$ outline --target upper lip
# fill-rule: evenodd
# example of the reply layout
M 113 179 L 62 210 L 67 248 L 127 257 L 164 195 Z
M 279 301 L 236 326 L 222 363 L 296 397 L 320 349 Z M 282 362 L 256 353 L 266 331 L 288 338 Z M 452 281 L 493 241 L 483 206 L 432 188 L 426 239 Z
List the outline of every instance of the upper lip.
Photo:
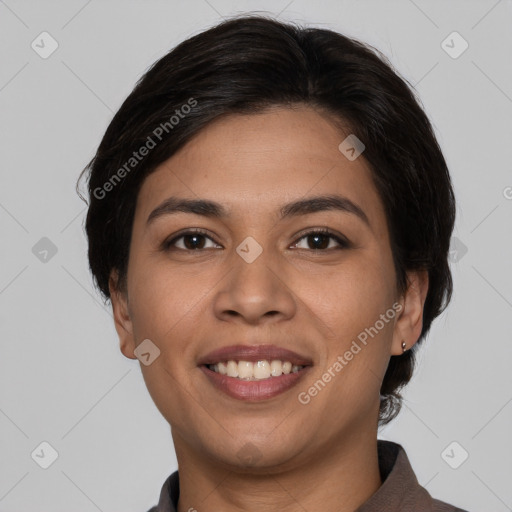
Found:
M 274 345 L 267 344 L 265 345 L 235 345 L 223 347 L 215 350 L 201 357 L 198 362 L 198 365 L 203 365 L 214 364 L 230 360 L 241 361 L 239 360 L 254 362 L 265 360 L 271 361 L 274 360 L 288 361 L 295 365 L 304 366 L 312 365 L 312 360 L 293 351 Z

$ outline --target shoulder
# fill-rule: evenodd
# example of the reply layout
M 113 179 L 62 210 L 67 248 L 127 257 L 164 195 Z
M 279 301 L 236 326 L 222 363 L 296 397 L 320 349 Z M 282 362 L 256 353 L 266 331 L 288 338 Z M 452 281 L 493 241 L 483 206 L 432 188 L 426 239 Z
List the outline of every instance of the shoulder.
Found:
M 378 440 L 379 469 L 381 473 L 382 485 L 370 499 L 357 510 L 357 512 L 373 512 L 383 509 L 404 512 L 412 510 L 416 512 L 468 512 L 449 504 L 433 498 L 425 488 L 419 484 L 406 452 L 400 444 L 383 440 Z
M 432 512 L 469 512 L 442 501 L 433 498 L 432 503 Z
M 150 508 L 147 512 L 176 512 L 179 495 L 179 476 L 178 471 L 174 471 L 165 481 L 161 489 L 158 504 Z

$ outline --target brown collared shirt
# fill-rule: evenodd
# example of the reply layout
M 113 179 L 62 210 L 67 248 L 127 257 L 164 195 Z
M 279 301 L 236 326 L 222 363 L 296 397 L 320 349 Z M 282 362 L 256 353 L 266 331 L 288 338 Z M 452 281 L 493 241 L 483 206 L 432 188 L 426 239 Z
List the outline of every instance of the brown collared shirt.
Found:
M 459 508 L 432 498 L 426 489 L 419 484 L 403 447 L 399 444 L 390 441 L 378 440 L 378 458 L 382 484 L 378 490 L 354 512 L 468 512 Z M 152 508 L 147 512 L 178 512 L 179 482 L 178 470 L 169 476 L 162 487 L 158 505 Z

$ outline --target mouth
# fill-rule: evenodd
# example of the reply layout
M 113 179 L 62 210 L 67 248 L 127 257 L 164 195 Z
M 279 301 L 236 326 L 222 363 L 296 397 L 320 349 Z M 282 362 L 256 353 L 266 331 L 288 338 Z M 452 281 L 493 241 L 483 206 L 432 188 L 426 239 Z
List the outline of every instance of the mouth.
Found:
M 241 380 L 250 381 L 262 380 L 298 372 L 306 366 L 300 365 L 294 365 L 289 361 L 272 360 L 271 362 L 264 360 L 260 360 L 255 362 L 247 361 L 242 361 L 231 360 L 227 361 L 206 365 L 208 369 L 217 373 Z
M 258 401 L 268 399 L 285 392 L 297 384 L 304 376 L 312 365 L 311 360 L 294 352 L 271 345 L 247 346 L 238 345 L 224 348 L 215 351 L 200 359 L 198 365 L 210 382 L 219 390 L 232 398 L 249 401 Z

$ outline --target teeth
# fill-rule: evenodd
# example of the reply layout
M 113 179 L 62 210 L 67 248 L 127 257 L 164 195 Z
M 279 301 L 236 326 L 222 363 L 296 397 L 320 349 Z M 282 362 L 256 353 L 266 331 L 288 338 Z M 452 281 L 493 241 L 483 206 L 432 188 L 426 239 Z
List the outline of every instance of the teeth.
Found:
M 238 364 L 238 377 L 241 379 L 248 379 L 252 377 L 254 377 L 253 370 L 253 363 L 246 361 L 239 361 Z
M 232 360 L 227 362 L 227 376 L 232 377 L 238 377 L 238 363 L 235 361 L 233 361 Z M 215 367 L 214 370 L 215 372 Z
M 227 376 L 244 380 L 258 380 L 267 379 L 271 377 L 277 377 L 283 374 L 296 373 L 304 367 L 300 365 L 293 365 L 288 361 L 273 360 L 270 362 L 267 360 L 261 360 L 254 363 L 247 361 L 240 361 L 230 360 L 228 361 L 208 365 L 209 369 L 221 374 Z
M 255 364 L 253 364 L 253 374 L 254 378 L 259 379 L 266 379 L 270 377 L 271 373 L 270 368 L 270 364 L 265 360 L 261 361 L 259 361 Z
M 282 373 L 283 368 L 283 364 L 279 360 L 275 360 L 271 362 L 270 367 L 270 372 L 272 376 L 280 376 Z

